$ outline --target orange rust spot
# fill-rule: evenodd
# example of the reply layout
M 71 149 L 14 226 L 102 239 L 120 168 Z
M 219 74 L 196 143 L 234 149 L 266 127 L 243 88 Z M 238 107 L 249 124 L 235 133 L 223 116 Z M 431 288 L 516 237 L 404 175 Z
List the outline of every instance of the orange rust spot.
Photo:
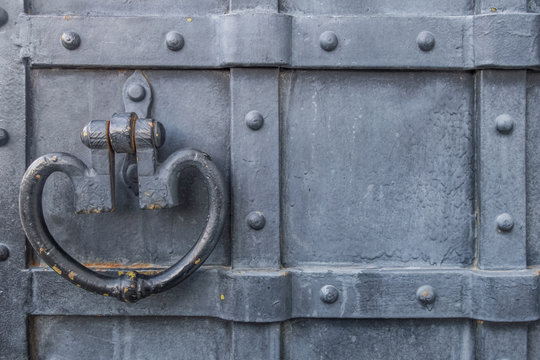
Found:
M 197 264 L 202 260 L 199 258 L 197 260 L 196 259 L 194 263 Z
M 125 288 L 124 288 L 123 292 L 126 293 L 127 293 L 128 289 L 127 287 Z
M 76 277 L 76 272 L 75 274 L 72 270 L 68 275 L 69 279 L 74 280 L 75 275 Z
M 39 179 L 41 177 L 40 174 L 36 174 L 35 177 L 35 178 Z
M 63 17 L 65 18 L 63 19 L 67 20 L 71 20 L 71 16 L 67 15 Z
M 40 254 L 41 253 L 45 252 L 45 249 L 41 248 L 39 250 Z

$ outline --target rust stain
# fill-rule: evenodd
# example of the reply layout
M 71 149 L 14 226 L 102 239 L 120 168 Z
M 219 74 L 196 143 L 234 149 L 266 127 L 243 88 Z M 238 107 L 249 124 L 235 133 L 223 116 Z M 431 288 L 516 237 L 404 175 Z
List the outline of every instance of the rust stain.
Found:
M 52 268 L 55 272 L 61 275 L 62 273 L 62 272 L 55 264 Z
M 36 174 L 35 177 L 35 178 L 39 179 L 41 177 L 40 174 Z
M 75 275 L 76 277 L 76 272 L 75 274 L 72 270 L 68 275 L 69 279 L 74 280 Z
M 196 259 L 194 263 L 197 264 L 202 260 L 199 258 L 197 260 Z
M 71 20 L 71 16 L 67 15 L 63 17 L 65 18 L 63 19 L 67 20 Z

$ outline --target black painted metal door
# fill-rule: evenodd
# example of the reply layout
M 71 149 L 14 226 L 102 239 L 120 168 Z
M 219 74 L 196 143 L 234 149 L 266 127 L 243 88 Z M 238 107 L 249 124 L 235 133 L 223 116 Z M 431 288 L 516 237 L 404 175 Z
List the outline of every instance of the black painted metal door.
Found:
M 540 359 L 538 281 L 540 257 L 540 173 L 538 105 L 540 90 L 538 39 L 540 3 L 530 0 L 413 0 L 401 1 L 215 0 L 193 1 L 163 0 L 5 0 L 0 3 L 0 166 L 3 232 L 0 241 L 0 359 L 127 359 Z M 28 184 L 43 186 L 43 218 L 58 247 L 44 241 L 36 199 L 42 195 Z M 198 239 L 210 239 L 213 251 L 192 252 Z M 56 161 L 78 169 L 48 176 Z M 184 258 L 180 271 L 164 279 L 163 271 Z M 69 267 L 56 255 L 59 248 L 74 258 Z M 171 165 L 179 156 L 188 166 Z

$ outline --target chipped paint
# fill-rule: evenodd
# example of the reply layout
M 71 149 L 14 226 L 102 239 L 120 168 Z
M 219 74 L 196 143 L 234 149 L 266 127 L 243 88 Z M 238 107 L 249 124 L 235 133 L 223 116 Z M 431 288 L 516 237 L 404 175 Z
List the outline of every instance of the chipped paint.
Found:
M 73 281 L 75 276 L 76 276 L 76 272 L 75 274 L 72 270 L 68 275 L 69 279 Z
M 221 294 L 220 297 L 221 300 L 224 300 L 225 299 L 224 294 Z
M 194 263 L 197 264 L 202 260 L 199 258 L 197 259 L 196 259 Z
M 62 273 L 62 272 L 55 264 L 52 268 L 55 272 L 61 275 Z

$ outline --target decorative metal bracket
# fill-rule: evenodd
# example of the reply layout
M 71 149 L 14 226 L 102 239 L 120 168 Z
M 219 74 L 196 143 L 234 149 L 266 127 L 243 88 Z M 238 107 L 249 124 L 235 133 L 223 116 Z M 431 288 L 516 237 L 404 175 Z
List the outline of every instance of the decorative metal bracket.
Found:
M 110 120 L 94 120 L 85 126 L 81 134 L 81 140 L 91 150 L 92 167 L 88 168 L 81 160 L 67 153 L 52 153 L 36 159 L 28 168 L 21 182 L 19 201 L 19 208 L 22 225 L 29 241 L 44 261 L 63 277 L 85 289 L 99 294 L 116 297 L 127 302 L 134 302 L 144 297 L 169 289 L 184 280 L 203 264 L 217 244 L 226 218 L 226 190 L 222 176 L 207 154 L 194 150 L 178 150 L 160 165 L 157 160 L 157 148 L 165 142 L 165 130 L 159 122 L 145 117 L 151 102 L 151 92 L 149 83 L 139 71 L 129 78 L 124 89 L 125 108 L 138 111 L 114 114 Z M 166 270 L 154 276 L 147 276 L 132 271 L 115 278 L 90 270 L 74 259 L 59 246 L 50 233 L 44 221 L 42 206 L 42 193 L 47 179 L 53 172 L 63 172 L 70 178 L 75 190 L 75 208 L 78 213 L 105 212 L 114 210 L 115 186 L 115 153 L 126 154 L 135 160 L 140 208 L 150 210 L 178 206 L 178 179 L 183 170 L 189 167 L 195 168 L 203 177 L 208 193 L 208 216 L 206 226 L 197 242 L 183 258 Z M 133 165 L 128 157 L 124 167 L 129 170 Z

